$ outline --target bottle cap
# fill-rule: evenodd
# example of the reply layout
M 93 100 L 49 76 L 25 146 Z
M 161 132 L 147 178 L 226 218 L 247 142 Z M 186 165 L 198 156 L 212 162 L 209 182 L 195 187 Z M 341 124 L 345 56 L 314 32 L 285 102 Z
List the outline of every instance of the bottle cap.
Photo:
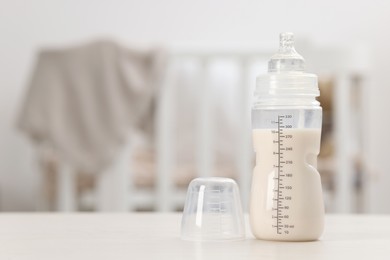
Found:
M 198 241 L 229 241 L 245 239 L 245 231 L 244 218 L 241 203 L 240 195 L 237 183 L 233 180 L 228 178 L 210 177 L 212 178 L 197 178 L 191 181 L 189 185 L 182 219 L 181 232 L 181 237 L 183 240 Z

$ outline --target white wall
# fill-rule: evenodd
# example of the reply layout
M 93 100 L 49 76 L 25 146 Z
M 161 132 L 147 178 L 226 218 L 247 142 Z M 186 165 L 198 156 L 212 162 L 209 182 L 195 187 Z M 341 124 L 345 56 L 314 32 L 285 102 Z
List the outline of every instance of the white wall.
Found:
M 15 119 L 33 64 L 35 52 L 42 46 L 54 46 L 80 42 L 101 36 L 111 36 L 127 44 L 158 43 L 174 44 L 185 43 L 200 43 L 217 45 L 248 44 L 270 45 L 277 44 L 278 33 L 282 31 L 294 31 L 298 36 L 307 37 L 319 44 L 353 46 L 357 43 L 371 47 L 373 51 L 373 61 L 372 88 L 368 98 L 370 102 L 368 129 L 370 134 L 369 153 L 376 171 L 382 175 L 381 181 L 376 183 L 372 206 L 374 212 L 390 212 L 390 204 L 376 198 L 388 198 L 390 191 L 387 187 L 390 181 L 387 146 L 390 146 L 390 117 L 385 114 L 390 108 L 390 103 L 387 99 L 390 95 L 390 76 L 388 62 L 390 55 L 390 35 L 387 26 L 390 22 L 390 1 L 347 1 L 331 0 L 311 1 L 307 0 L 263 1 L 204 0 L 190 1 L 176 0 L 154 1 L 148 0 L 138 1 L 132 0 L 124 1 L 64 0 L 60 1 L 40 0 L 31 1 L 19 0 L 0 0 L 0 117 L 2 121 L 0 125 L 0 173 L 2 210 L 31 209 L 36 181 L 32 169 L 32 154 L 25 140 L 14 129 Z

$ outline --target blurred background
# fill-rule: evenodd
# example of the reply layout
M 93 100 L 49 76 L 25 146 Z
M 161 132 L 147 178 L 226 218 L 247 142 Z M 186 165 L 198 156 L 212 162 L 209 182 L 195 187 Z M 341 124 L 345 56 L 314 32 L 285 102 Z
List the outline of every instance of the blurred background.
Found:
M 318 164 L 321 175 L 327 212 L 390 213 L 390 171 L 388 146 L 390 146 L 389 86 L 390 34 L 385 26 L 390 23 L 390 1 L 307 1 L 303 0 L 249 1 L 181 1 L 177 0 L 155 1 L 92 1 L 0 0 L 0 119 L 0 211 L 173 211 L 182 209 L 187 184 L 195 176 L 223 176 L 235 178 L 241 189 L 244 206 L 247 210 L 253 160 L 250 124 L 250 110 L 256 75 L 266 72 L 268 58 L 277 51 L 279 32 L 290 31 L 295 33 L 296 49 L 307 60 L 307 71 L 318 74 L 324 111 L 322 144 Z

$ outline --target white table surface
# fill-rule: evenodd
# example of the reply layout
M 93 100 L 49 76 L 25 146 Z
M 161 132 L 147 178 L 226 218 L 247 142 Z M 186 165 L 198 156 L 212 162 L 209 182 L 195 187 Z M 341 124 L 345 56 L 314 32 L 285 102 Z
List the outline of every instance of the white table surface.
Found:
M 0 259 L 35 259 L 39 260 L 70 259 L 116 259 L 138 260 L 145 259 L 214 259 L 233 259 L 237 260 L 248 259 L 373 259 L 390 259 L 390 216 L 350 215 L 327 215 L 324 234 L 319 241 L 311 242 L 276 242 L 255 240 L 248 229 L 246 240 L 235 242 L 205 242 L 201 243 L 182 241 L 179 237 L 181 214 L 137 214 L 133 213 L 123 214 L 40 214 L 0 214 Z

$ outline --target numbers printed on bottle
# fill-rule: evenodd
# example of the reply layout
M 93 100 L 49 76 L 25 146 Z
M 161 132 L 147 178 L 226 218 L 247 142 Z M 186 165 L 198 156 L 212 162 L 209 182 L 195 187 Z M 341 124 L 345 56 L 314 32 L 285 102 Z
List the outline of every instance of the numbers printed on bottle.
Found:
M 273 180 L 275 181 L 274 196 L 273 201 L 274 199 L 273 211 L 275 212 L 272 218 L 276 220 L 273 227 L 278 235 L 290 234 L 294 225 L 291 225 L 293 220 L 290 217 L 290 212 L 293 207 L 292 201 L 294 200 L 292 195 L 293 187 L 291 182 L 293 175 L 292 169 L 293 171 L 294 160 L 292 156 L 294 142 L 294 133 L 292 130 L 294 127 L 294 120 L 292 114 L 282 114 L 277 117 L 277 119 L 270 122 L 275 124 L 275 129 L 270 130 L 273 136 L 273 147 L 275 147 L 272 154 L 275 159 L 273 166 L 275 173 Z

